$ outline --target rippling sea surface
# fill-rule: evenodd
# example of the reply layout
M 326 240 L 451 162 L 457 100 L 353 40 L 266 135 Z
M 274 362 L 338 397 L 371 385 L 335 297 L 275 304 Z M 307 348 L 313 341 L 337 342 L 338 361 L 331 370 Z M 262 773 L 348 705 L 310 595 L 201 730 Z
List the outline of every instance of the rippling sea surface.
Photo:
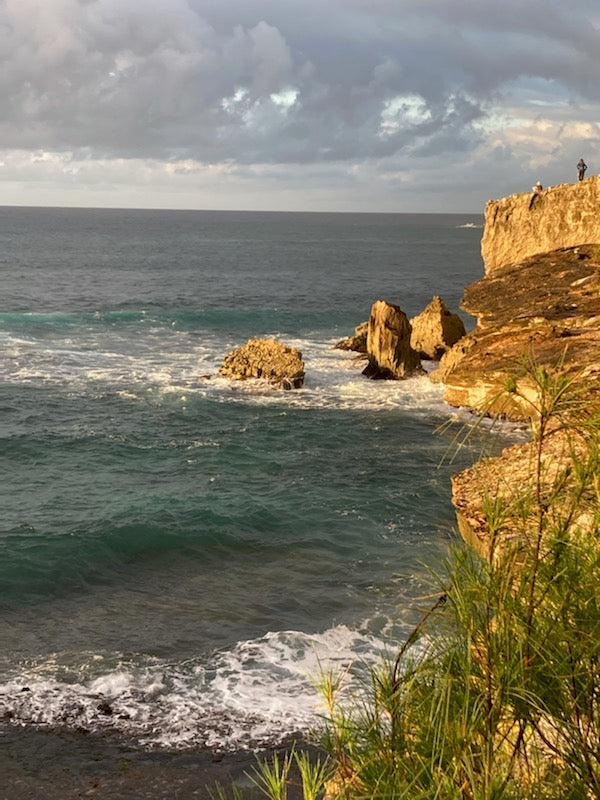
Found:
M 454 534 L 449 475 L 478 458 L 485 434 L 476 433 L 458 453 L 453 439 L 469 418 L 444 404 L 441 390 L 424 375 L 401 382 L 368 382 L 354 356 L 331 347 L 367 317 L 373 300 L 388 299 L 413 317 L 438 293 L 456 311 L 465 285 L 482 277 L 480 216 L 314 214 L 0 208 L 0 498 L 0 714 L 12 723 L 114 731 L 152 746 L 236 748 L 269 744 L 313 726 L 321 705 L 313 683 L 321 670 L 353 664 L 352 674 L 394 649 L 408 632 L 431 585 L 429 570 L 439 564 Z M 287 393 L 255 382 L 233 383 L 216 374 L 225 354 L 252 336 L 275 336 L 303 351 L 307 376 L 303 389 Z

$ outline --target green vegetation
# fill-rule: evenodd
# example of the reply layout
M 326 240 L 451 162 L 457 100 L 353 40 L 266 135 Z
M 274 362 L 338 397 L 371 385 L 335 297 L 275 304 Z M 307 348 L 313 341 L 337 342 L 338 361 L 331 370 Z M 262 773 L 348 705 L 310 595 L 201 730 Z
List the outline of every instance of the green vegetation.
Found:
M 306 798 L 441 800 L 575 800 L 600 797 L 600 414 L 591 410 L 574 380 L 541 368 L 530 368 L 538 400 L 529 394 L 515 399 L 533 405 L 529 481 L 521 481 L 509 497 L 487 497 L 484 506 L 489 537 L 485 556 L 458 544 L 449 555 L 436 599 L 396 658 L 372 672 L 370 685 L 349 700 L 340 690 L 344 676 L 324 676 L 321 686 L 329 708 L 322 744 L 328 755 L 328 764 L 301 768 Z M 291 758 L 259 769 L 257 785 L 271 800 L 286 800 Z M 506 392 L 519 395 L 518 382 L 513 381 Z

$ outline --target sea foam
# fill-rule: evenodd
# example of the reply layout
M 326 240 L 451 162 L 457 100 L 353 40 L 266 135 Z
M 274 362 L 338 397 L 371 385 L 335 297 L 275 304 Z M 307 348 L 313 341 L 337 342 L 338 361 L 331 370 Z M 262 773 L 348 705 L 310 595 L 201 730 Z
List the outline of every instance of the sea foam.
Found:
M 84 659 L 74 663 L 69 656 L 57 654 L 42 661 L 24 665 L 0 686 L 0 715 L 14 724 L 75 728 L 91 732 L 112 731 L 135 739 L 144 746 L 186 748 L 204 746 L 217 750 L 250 749 L 276 745 L 291 735 L 305 735 L 318 724 L 325 707 L 315 684 L 323 674 L 348 674 L 344 691 L 349 692 L 363 681 L 367 670 L 385 651 L 385 643 L 377 637 L 342 626 L 336 626 L 320 634 L 309 634 L 293 631 L 269 633 L 258 639 L 239 642 L 232 648 L 214 653 L 209 659 L 192 659 L 178 664 L 154 658 L 111 656 L 86 653 Z

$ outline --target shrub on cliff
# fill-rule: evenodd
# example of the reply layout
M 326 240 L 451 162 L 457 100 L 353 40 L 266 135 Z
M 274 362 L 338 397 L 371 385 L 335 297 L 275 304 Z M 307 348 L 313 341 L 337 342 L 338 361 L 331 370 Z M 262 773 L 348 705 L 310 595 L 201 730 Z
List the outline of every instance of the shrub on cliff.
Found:
M 581 404 L 576 384 L 563 376 L 532 368 L 538 396 L 531 414 L 534 421 L 534 455 L 531 486 L 516 486 L 512 497 L 489 498 L 485 506 L 490 545 L 486 558 L 463 545 L 452 550 L 437 599 L 392 662 L 373 672 L 371 684 L 350 703 L 338 700 L 339 679 L 323 680 L 329 711 L 323 739 L 334 765 L 335 779 L 319 787 L 326 797 L 353 800 L 372 798 L 459 800 L 528 800 L 600 797 L 600 518 L 600 414 Z M 548 439 L 562 434 L 567 452 L 560 470 L 543 455 Z M 515 381 L 506 388 L 512 393 L 518 391 Z

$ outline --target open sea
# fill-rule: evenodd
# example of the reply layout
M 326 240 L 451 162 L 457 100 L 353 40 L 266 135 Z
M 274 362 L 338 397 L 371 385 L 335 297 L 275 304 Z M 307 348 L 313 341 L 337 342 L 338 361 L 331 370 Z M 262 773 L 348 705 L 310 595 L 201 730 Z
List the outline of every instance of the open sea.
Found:
M 350 668 L 350 683 L 406 637 L 432 589 L 431 577 L 455 535 L 449 476 L 478 459 L 489 435 L 483 425 L 458 452 L 454 439 L 471 417 L 444 404 L 441 389 L 422 376 L 399 382 L 370 382 L 353 355 L 332 346 L 367 318 L 374 299 L 397 302 L 410 317 L 420 312 L 436 293 L 456 311 L 465 285 L 484 276 L 480 255 L 482 216 L 162 211 L 0 208 L 0 717 L 6 725 L 111 732 L 150 747 L 236 749 L 267 747 L 314 727 L 323 708 L 314 684 L 322 671 Z M 302 350 L 307 371 L 304 388 L 286 393 L 257 382 L 235 383 L 217 376 L 224 354 L 253 336 L 274 336 Z

